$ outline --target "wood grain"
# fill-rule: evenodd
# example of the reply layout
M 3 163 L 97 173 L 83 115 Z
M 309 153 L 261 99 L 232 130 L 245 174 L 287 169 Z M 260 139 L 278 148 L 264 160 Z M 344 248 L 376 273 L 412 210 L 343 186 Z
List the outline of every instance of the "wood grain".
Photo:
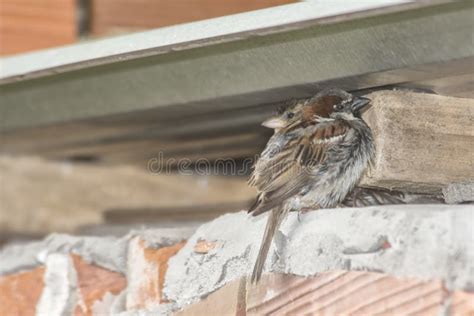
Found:
M 362 185 L 424 193 L 441 193 L 442 188 L 449 183 L 458 182 L 464 182 L 474 178 L 474 134 L 474 99 L 459 98 L 428 94 L 403 91 L 378 91 L 367 96 L 372 99 L 373 106 L 363 116 L 374 133 L 377 150 L 374 166 L 362 181 Z

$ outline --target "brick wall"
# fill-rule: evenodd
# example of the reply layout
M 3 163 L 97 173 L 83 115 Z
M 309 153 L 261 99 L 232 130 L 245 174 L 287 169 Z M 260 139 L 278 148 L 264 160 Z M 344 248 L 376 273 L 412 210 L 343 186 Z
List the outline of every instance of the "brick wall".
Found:
M 76 22 L 76 0 L 0 0 L 0 55 L 7 55 L 68 44 L 75 42 L 77 37 Z
M 190 0 L 184 1 L 162 0 L 94 0 L 78 2 L 80 0 L 0 0 L 0 56 L 8 55 L 70 44 L 76 42 L 79 38 L 79 26 L 81 30 L 81 35 L 101 36 L 125 33 L 190 22 L 255 10 L 296 2 L 295 0 Z M 79 22 L 80 17 L 85 20 Z
M 376 207 L 361 209 L 331 210 L 305 215 L 304 222 L 295 226 L 298 220 L 296 214 L 292 214 L 280 231 L 281 236 L 275 245 L 262 281 L 256 286 L 249 283 L 246 275 L 252 268 L 265 218 L 251 218 L 244 212 L 226 215 L 200 227 L 190 236 L 189 230 L 167 229 L 133 232 L 123 238 L 101 237 L 76 237 L 65 235 L 53 235 L 40 242 L 9 246 L 0 252 L 0 315 L 142 315 L 147 312 L 152 315 L 260 315 L 264 314 L 369 315 L 378 313 L 386 315 L 473 315 L 474 309 L 473 276 L 469 274 L 474 264 L 471 242 L 472 236 L 467 235 L 471 210 L 466 206 L 428 206 Z M 322 226 L 318 233 L 315 227 L 332 222 L 342 228 L 353 227 L 337 234 Z M 371 223 L 370 227 L 361 228 L 360 223 Z M 287 251 L 277 248 L 286 244 Z M 383 243 L 377 233 L 383 233 Z M 457 233 L 453 234 L 449 230 L 455 228 Z
M 166 26 L 195 21 L 260 9 L 296 2 L 295 0 L 228 0 L 224 1 L 214 0 L 188 0 L 184 1 L 164 0 L 93 0 L 91 3 L 91 33 L 97 35 L 115 33 L 119 33 L 125 31 L 146 29 Z

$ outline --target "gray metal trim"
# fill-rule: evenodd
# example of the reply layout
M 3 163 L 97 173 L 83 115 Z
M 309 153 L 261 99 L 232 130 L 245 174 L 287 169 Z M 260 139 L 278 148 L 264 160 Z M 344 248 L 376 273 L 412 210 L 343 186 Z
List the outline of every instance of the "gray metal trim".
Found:
M 438 0 L 434 2 L 397 0 L 359 1 L 338 0 L 329 2 L 314 0 L 308 0 L 302 2 L 255 11 L 163 28 L 145 32 L 105 39 L 97 40 L 0 59 L 1 68 L 0 77 L 0 82 L 8 82 L 55 74 L 61 72 L 86 68 L 96 65 L 111 63 L 161 54 L 173 53 L 175 51 L 207 46 L 287 30 L 320 23 L 333 23 L 337 21 L 346 20 L 379 14 L 382 9 L 384 13 L 447 2 Z
M 41 78 L 10 83 L 0 86 L 0 127 L 3 131 L 68 121 L 160 109 L 155 127 L 169 123 L 169 117 L 179 117 L 180 113 L 187 114 L 251 106 L 279 101 L 294 97 L 303 97 L 312 94 L 318 85 L 335 83 L 350 90 L 472 73 L 474 53 L 473 37 L 474 21 L 473 1 L 453 3 L 326 25 L 318 25 L 280 33 L 254 37 L 241 40 L 83 69 Z

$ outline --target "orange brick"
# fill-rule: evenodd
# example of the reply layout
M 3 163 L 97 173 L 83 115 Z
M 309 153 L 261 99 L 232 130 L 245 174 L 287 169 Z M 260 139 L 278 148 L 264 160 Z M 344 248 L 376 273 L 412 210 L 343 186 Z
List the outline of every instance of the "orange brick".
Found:
M 96 0 L 91 2 L 92 23 L 91 28 L 93 34 L 104 34 L 124 30 L 136 30 L 160 27 L 195 21 L 260 9 L 297 2 L 296 0 L 210 0 L 188 1 L 162 0 Z
M 256 315 L 272 311 L 279 315 L 287 314 L 296 315 L 302 314 L 323 315 L 372 315 L 376 314 L 393 315 L 433 315 L 425 312 L 435 310 L 434 316 L 440 311 L 445 297 L 445 292 L 440 281 L 427 282 L 410 278 L 399 278 L 379 273 L 355 271 L 332 271 L 322 273 L 310 278 L 305 278 L 273 274 L 266 277 L 264 281 L 254 290 L 250 290 L 248 297 L 253 299 L 248 303 L 249 315 Z M 291 279 L 292 286 L 288 285 Z
M 246 286 L 242 287 L 242 280 L 233 281 L 222 288 L 211 294 L 201 301 L 185 308 L 177 314 L 183 316 L 246 314 L 247 315 L 369 315 L 439 315 L 444 309 L 444 303 L 448 301 L 449 295 L 440 280 L 424 281 L 413 278 L 400 278 L 380 273 L 356 271 L 329 271 L 307 278 L 281 274 L 265 274 L 258 285 L 252 285 L 247 281 Z M 457 291 L 452 295 L 450 315 L 474 315 L 474 294 Z M 245 308 L 242 313 L 241 307 Z
M 127 309 L 139 309 L 146 308 L 154 304 L 158 304 L 164 301 L 162 295 L 164 280 L 168 266 L 168 260 L 173 256 L 185 245 L 184 241 L 176 244 L 172 246 L 155 249 L 146 247 L 144 241 L 137 237 L 130 242 L 128 261 L 128 277 L 130 281 L 129 287 L 127 291 L 127 302 L 126 300 Z
M 229 315 L 235 316 L 246 315 L 245 306 L 245 277 L 228 284 L 222 288 L 212 293 L 202 301 L 187 307 L 183 310 L 176 313 L 175 316 L 224 315 L 222 316 Z
M 451 315 L 456 316 L 474 316 L 474 293 L 470 293 L 459 291 L 455 291 L 451 298 Z
M 76 17 L 76 2 L 73 0 L 43 0 L 39 1 L 35 0 L 0 0 L 0 55 L 7 55 L 58 46 L 72 43 L 77 40 Z
M 78 255 L 72 255 L 73 262 L 77 273 L 78 285 L 83 303 L 77 306 L 75 311 L 75 315 L 92 315 L 92 307 L 95 302 L 102 299 L 107 292 L 116 295 L 126 288 L 127 283 L 125 278 L 122 274 L 115 272 L 90 264 L 85 261 Z
M 0 315 L 23 316 L 35 315 L 35 311 L 36 305 L 41 295 L 44 285 L 43 278 L 45 269 L 41 266 L 29 271 L 8 275 L 0 276 Z
M 209 253 L 208 252 L 213 249 L 217 246 L 217 243 L 204 240 L 200 240 L 195 244 L 194 248 L 194 252 L 196 253 L 203 254 Z

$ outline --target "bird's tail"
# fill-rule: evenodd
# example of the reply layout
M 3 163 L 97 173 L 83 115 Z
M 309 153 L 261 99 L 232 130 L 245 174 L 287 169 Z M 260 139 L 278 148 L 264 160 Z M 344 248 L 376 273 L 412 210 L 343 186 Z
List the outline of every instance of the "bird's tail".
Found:
M 277 230 L 286 214 L 282 207 L 277 207 L 270 211 L 267 222 L 260 248 L 255 265 L 253 271 L 251 280 L 255 285 L 260 280 L 265 262 L 274 236 L 276 231 Z

